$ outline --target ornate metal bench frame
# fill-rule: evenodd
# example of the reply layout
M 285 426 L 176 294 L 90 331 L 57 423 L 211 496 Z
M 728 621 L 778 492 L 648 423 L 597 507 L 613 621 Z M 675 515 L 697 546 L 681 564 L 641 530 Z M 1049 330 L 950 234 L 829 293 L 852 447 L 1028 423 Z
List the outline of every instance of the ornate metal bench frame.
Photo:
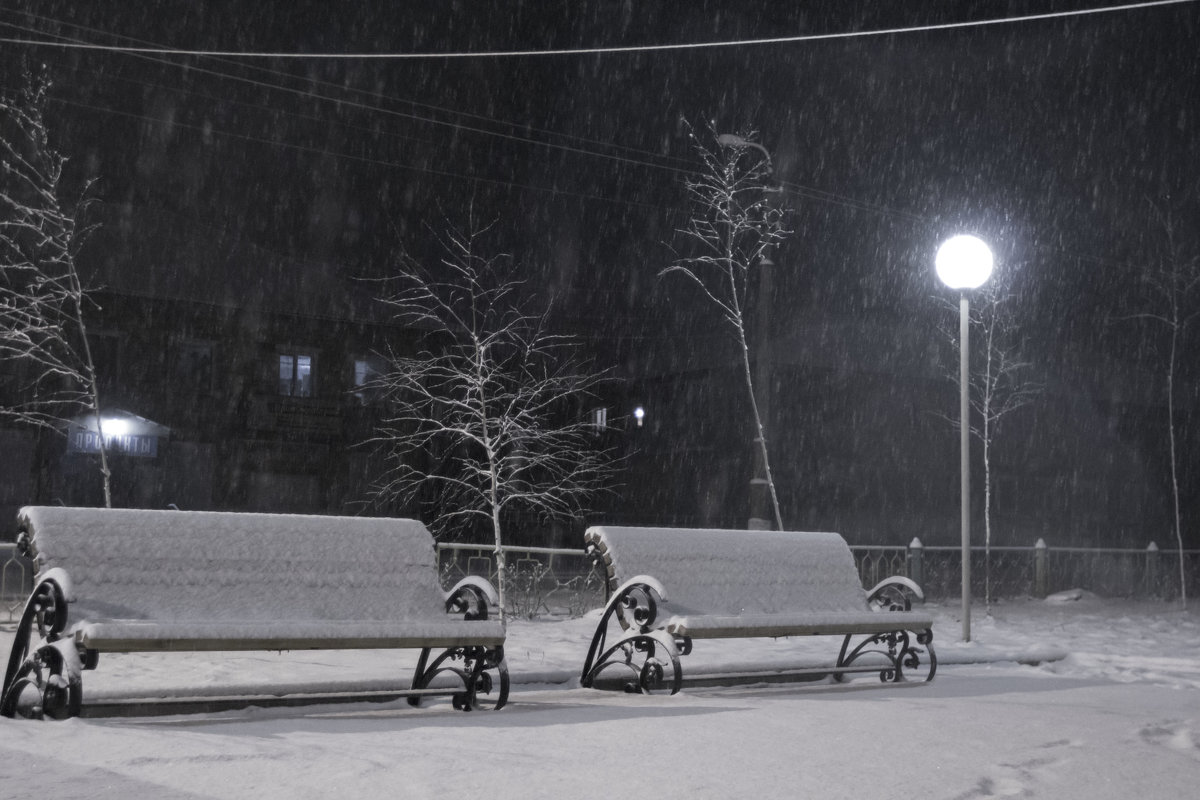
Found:
M 101 650 L 85 648 L 63 632 L 67 631 L 71 591 L 69 576 L 63 569 L 50 569 L 38 582 L 27 601 L 13 641 L 0 696 L 0 716 L 60 719 L 79 715 L 82 709 L 82 671 L 97 668 Z M 451 696 L 453 707 L 467 712 L 482 705 L 480 695 L 489 696 L 498 689 L 492 709 L 497 711 L 507 703 L 510 685 L 503 645 L 489 646 L 480 644 L 448 647 L 430 661 L 433 647 L 422 648 L 410 688 L 386 693 L 390 696 L 405 697 L 416 707 L 425 696 Z M 493 588 L 485 581 L 474 576 L 462 579 L 445 597 L 446 613 L 463 614 L 464 620 L 487 620 L 489 605 L 498 602 Z M 429 688 L 439 675 L 452 675 L 462 685 L 457 688 Z M 17 541 L 22 553 L 30 556 L 28 535 L 23 531 Z M 306 639 L 305 648 L 322 649 L 321 638 Z M 243 643 L 230 639 L 230 650 L 246 649 Z M 311 700 L 318 703 L 325 696 L 313 694 Z
M 667 689 L 673 695 L 681 689 L 683 676 L 679 658 L 692 652 L 692 636 L 671 633 L 658 625 L 659 603 L 667 600 L 666 588 L 653 576 L 639 575 L 628 580 L 611 593 L 592 640 L 581 674 L 580 683 L 584 688 L 593 688 L 602 672 L 615 667 L 630 674 L 630 678 L 622 685 L 626 692 L 650 693 Z M 881 613 L 879 631 L 867 633 L 849 633 L 832 629 L 796 628 L 793 634 L 783 631 L 775 635 L 844 635 L 837 662 L 831 667 L 792 670 L 789 674 L 814 678 L 830 676 L 841 682 L 847 674 L 878 672 L 881 683 L 908 681 L 905 671 L 919 672 L 924 661 L 927 671 L 924 681 L 932 681 L 938 666 L 930 628 L 915 631 L 891 628 L 886 621 L 888 611 L 910 611 L 913 596 L 923 600 L 921 588 L 908 578 L 897 576 L 880 581 L 867 595 L 868 607 Z M 604 555 L 593 542 L 585 550 L 602 573 L 608 571 Z M 614 618 L 623 632 L 613 643 L 608 644 L 608 634 Z M 860 663 L 867 656 L 880 656 L 886 665 Z M 866 637 L 852 648 L 856 636 Z M 758 635 L 748 630 L 745 638 Z

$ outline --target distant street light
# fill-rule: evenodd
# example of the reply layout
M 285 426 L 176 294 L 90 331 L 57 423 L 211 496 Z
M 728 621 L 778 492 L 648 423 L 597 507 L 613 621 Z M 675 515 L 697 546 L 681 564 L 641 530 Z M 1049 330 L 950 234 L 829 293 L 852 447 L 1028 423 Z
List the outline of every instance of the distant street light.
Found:
M 970 589 L 970 472 L 969 449 L 969 303 L 966 291 L 980 287 L 987 280 L 993 270 L 993 257 L 989 248 L 981 239 L 968 235 L 958 235 L 949 239 L 939 248 L 935 260 L 936 273 L 946 286 L 960 291 L 960 413 L 962 592 L 962 641 L 970 641 L 971 594 Z

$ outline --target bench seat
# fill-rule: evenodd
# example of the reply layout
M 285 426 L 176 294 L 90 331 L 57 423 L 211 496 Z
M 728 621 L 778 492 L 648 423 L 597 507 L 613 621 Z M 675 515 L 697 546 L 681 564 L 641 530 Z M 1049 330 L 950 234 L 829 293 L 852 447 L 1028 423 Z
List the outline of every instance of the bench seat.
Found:
M 332 649 L 387 649 L 444 648 L 477 645 L 492 647 L 504 645 L 505 631 L 498 620 L 478 621 L 455 620 L 417 623 L 390 622 L 364 623 L 292 622 L 249 622 L 209 621 L 168 622 L 115 620 L 79 625 L 73 631 L 76 643 L 85 648 L 105 652 L 208 651 Z
M 905 577 L 891 578 L 869 592 L 863 588 L 850 549 L 840 534 L 824 532 L 763 531 L 595 526 L 585 531 L 585 546 L 605 575 L 608 600 L 584 664 L 580 683 L 593 686 L 600 673 L 612 667 L 633 671 L 635 681 L 628 686 L 645 692 L 668 684 L 674 694 L 682 684 L 679 656 L 692 652 L 693 640 L 832 635 L 844 637 L 837 663 L 823 672 L 840 678 L 851 672 L 878 672 L 883 680 L 902 680 L 905 672 L 926 663 L 930 680 L 937 668 L 932 646 L 932 616 L 911 609 L 911 597 L 923 597 L 920 588 Z M 607 641 L 611 628 L 618 627 L 615 643 Z M 866 637 L 852 649 L 852 637 Z
M 475 703 L 477 690 L 490 691 L 492 670 L 500 680 L 496 708 L 507 700 L 508 675 L 503 656 L 504 625 L 488 616 L 488 605 L 496 603 L 495 590 L 482 578 L 467 578 L 448 593 L 439 585 L 434 539 L 419 520 L 251 513 L 45 507 L 25 507 L 19 514 L 20 547 L 34 560 L 37 578 L 8 661 L 0 712 L 10 716 L 23 707 L 33 716 L 78 712 L 82 690 L 79 670 L 94 668 L 103 652 L 420 648 L 421 652 L 411 690 L 423 692 L 438 672 L 453 672 L 463 679 L 454 701 L 468 708 Z
M 669 634 L 699 639 L 777 637 L 808 635 L 865 634 L 878 632 L 881 626 L 878 612 L 827 612 L 816 614 L 797 613 L 790 614 L 710 615 L 675 615 L 664 621 L 662 626 Z M 932 618 L 920 613 L 897 611 L 890 613 L 885 625 L 912 630 L 926 629 L 932 626 Z

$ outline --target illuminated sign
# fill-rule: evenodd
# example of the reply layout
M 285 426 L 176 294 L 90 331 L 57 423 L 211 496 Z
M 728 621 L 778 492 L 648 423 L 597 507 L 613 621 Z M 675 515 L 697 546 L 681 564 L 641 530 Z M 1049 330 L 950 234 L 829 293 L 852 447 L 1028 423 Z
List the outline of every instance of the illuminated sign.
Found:
M 104 439 L 105 451 L 138 457 L 153 458 L 157 456 L 158 436 L 131 434 L 105 434 Z M 68 434 L 68 453 L 100 453 L 100 435 L 95 431 L 78 428 L 74 428 Z

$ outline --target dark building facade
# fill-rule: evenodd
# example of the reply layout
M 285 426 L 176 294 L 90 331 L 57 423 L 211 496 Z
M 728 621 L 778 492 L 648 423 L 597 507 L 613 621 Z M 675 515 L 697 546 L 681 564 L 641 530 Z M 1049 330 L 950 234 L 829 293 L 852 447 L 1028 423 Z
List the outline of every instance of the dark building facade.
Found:
M 139 448 L 109 442 L 114 506 L 347 514 L 361 512 L 370 498 L 370 436 L 381 409 L 364 385 L 379 370 L 380 351 L 411 347 L 415 334 L 397 325 L 273 312 L 201 302 L 102 291 L 92 294 L 97 309 L 90 321 L 103 412 L 156 424 Z M 3 431 L 6 446 L 4 514 L 10 520 L 15 507 L 28 502 L 103 505 L 99 458 L 94 449 L 75 446 L 69 437 L 12 427 Z

